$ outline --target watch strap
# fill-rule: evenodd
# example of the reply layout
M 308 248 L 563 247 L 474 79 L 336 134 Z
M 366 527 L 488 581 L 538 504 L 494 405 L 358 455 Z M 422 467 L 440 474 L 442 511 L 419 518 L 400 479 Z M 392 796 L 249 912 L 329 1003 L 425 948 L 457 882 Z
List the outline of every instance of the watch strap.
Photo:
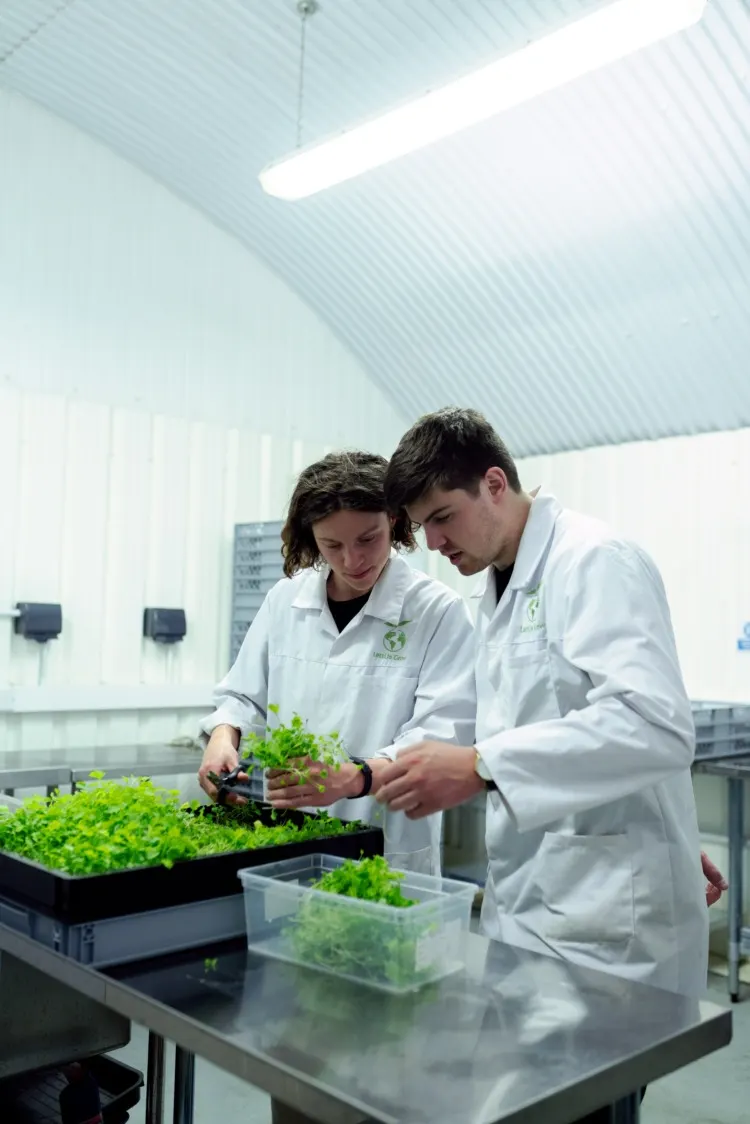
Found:
M 348 797 L 348 799 L 360 799 L 369 795 L 372 788 L 373 777 L 372 770 L 369 764 L 366 760 L 357 758 L 351 758 L 351 760 L 359 769 L 363 778 L 363 790 L 355 796 Z

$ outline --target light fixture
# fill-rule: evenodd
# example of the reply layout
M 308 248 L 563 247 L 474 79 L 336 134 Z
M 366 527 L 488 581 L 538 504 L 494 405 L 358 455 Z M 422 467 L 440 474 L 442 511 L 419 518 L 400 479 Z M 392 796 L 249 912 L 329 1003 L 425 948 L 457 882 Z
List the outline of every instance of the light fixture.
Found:
M 699 22 L 708 0 L 617 0 L 609 5 L 554 32 L 512 54 L 321 142 L 313 143 L 266 167 L 259 176 L 264 192 L 288 201 L 302 199 L 449 136 L 621 58 Z

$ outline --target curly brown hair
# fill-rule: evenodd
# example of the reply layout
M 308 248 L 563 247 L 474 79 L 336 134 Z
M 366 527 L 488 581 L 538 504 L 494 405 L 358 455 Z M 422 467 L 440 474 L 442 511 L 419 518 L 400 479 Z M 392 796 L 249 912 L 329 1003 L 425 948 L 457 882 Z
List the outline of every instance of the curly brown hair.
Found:
M 360 451 L 346 452 L 331 453 L 308 467 L 300 474 L 291 499 L 282 536 L 285 576 L 292 577 L 300 570 L 320 566 L 321 557 L 313 532 L 314 524 L 338 511 L 347 510 L 376 513 L 388 511 L 384 490 L 384 484 L 388 463 L 384 457 Z M 392 531 L 392 541 L 397 549 L 414 550 L 417 545 L 410 521 L 404 512 L 396 516 Z

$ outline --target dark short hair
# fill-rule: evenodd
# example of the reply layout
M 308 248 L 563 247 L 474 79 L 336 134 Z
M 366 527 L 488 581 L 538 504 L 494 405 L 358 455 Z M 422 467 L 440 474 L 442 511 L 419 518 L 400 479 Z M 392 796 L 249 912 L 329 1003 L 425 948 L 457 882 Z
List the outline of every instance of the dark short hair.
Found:
M 388 512 L 384 488 L 385 477 L 388 463 L 384 457 L 360 451 L 342 452 L 331 453 L 308 467 L 300 474 L 291 499 L 282 536 L 285 576 L 291 577 L 301 570 L 317 566 L 321 557 L 313 532 L 314 524 L 338 511 L 347 510 L 375 513 Z M 417 545 L 410 522 L 404 513 L 397 517 L 392 530 L 392 541 L 396 547 L 412 551 Z
M 385 491 L 390 510 L 400 512 L 436 488 L 447 491 L 460 488 L 472 493 L 478 492 L 480 481 L 491 467 L 503 469 L 512 490 L 520 493 L 521 485 L 515 462 L 504 443 L 484 416 L 474 409 L 450 407 L 424 416 L 403 436 L 390 461 L 385 482 Z

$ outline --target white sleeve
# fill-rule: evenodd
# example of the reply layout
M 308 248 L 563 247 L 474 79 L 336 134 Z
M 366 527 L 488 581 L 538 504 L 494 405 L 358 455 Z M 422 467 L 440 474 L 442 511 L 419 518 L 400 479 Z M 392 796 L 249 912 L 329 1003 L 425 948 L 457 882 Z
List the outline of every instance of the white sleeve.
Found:
M 399 730 L 392 745 L 377 752 L 373 756 L 395 759 L 399 751 L 423 740 L 430 739 L 461 745 L 473 745 L 475 733 L 476 699 L 474 668 L 474 627 L 467 605 L 461 598 L 450 603 L 441 617 L 430 640 L 420 669 L 412 716 Z
M 613 802 L 690 768 L 694 756 L 695 732 L 690 703 L 682 679 L 665 590 L 655 565 L 641 551 L 625 545 L 609 544 L 594 549 L 567 577 L 562 642 L 563 660 L 586 674 L 590 682 L 586 706 L 557 718 L 533 723 L 490 736 L 477 747 L 520 831 L 536 829 L 592 808 Z
M 216 687 L 213 698 L 215 711 L 200 723 L 201 732 L 207 739 L 216 727 L 226 724 L 237 728 L 243 737 L 252 731 L 264 737 L 267 723 L 268 657 L 268 642 L 270 618 L 269 596 L 266 596 L 248 630 L 234 664 L 226 676 Z

